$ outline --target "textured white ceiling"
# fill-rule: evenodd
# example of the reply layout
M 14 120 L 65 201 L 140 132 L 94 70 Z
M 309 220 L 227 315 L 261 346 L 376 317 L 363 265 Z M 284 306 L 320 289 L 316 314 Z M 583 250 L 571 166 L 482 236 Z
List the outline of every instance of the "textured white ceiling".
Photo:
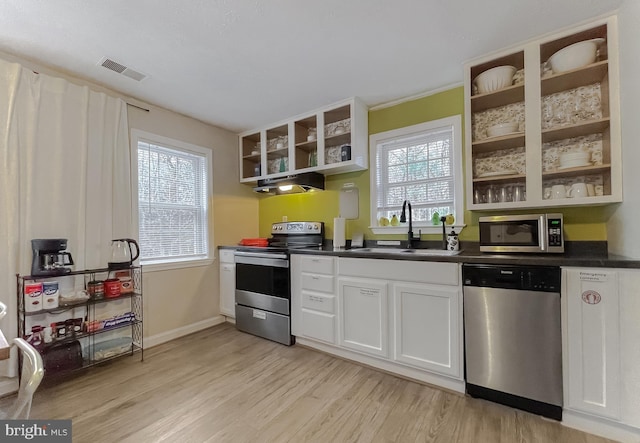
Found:
M 370 106 L 436 89 L 462 81 L 464 61 L 614 10 L 625 0 L 245 0 L 56 0 L 1 0 L 0 5 L 0 50 L 48 65 L 104 85 L 134 97 L 237 132 L 270 124 L 351 96 L 359 96 Z M 97 65 L 105 56 L 151 76 L 140 83 Z

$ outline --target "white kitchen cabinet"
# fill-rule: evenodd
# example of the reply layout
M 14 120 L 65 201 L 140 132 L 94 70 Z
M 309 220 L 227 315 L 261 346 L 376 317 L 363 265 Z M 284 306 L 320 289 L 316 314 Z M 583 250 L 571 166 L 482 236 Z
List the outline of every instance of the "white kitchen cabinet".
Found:
M 338 283 L 341 319 L 340 327 L 340 346 L 376 356 L 388 357 L 388 295 L 386 282 L 370 279 L 363 279 L 340 277 Z
M 459 346 L 461 327 L 459 320 L 459 302 L 461 298 L 459 287 L 453 286 L 446 286 L 406 284 L 393 284 L 393 319 L 395 342 L 393 358 L 397 361 L 454 377 L 461 377 L 461 363 L 459 357 Z
M 562 312 L 563 342 L 563 373 L 565 401 L 563 416 L 564 424 L 620 441 L 640 441 L 640 374 L 637 370 L 640 366 L 640 323 L 637 316 L 640 311 L 640 271 L 632 269 L 582 268 L 563 268 Z
M 342 258 L 338 260 L 338 281 L 340 301 L 340 323 L 343 330 L 341 344 L 345 347 L 385 357 L 397 366 L 416 368 L 426 375 L 421 379 L 456 390 L 464 390 L 463 377 L 462 328 L 462 296 L 459 264 L 454 263 L 415 261 L 381 260 Z M 366 314 L 361 317 L 346 314 L 344 310 L 358 311 L 355 307 L 347 305 L 349 295 L 367 305 Z M 378 306 L 386 310 L 387 314 L 378 312 Z M 356 332 L 349 333 L 348 328 L 358 332 L 361 336 L 356 336 Z M 389 350 L 383 349 L 388 344 Z
M 565 361 L 566 372 L 565 407 L 576 410 L 614 419 L 618 419 L 620 415 L 620 343 L 619 328 L 620 318 L 617 274 L 614 270 L 602 269 L 564 269 L 566 314 L 563 328 L 567 334 L 567 349 Z
M 619 325 L 620 331 L 620 418 L 622 422 L 636 429 L 636 440 L 640 442 L 640 323 L 639 319 L 640 307 L 640 270 L 632 269 L 617 269 L 618 281 L 620 321 Z
M 236 279 L 235 274 L 235 265 L 234 250 L 227 250 L 221 249 L 219 251 L 220 263 L 219 267 L 220 275 L 220 313 L 228 317 L 235 318 L 235 283 Z
M 336 344 L 336 315 L 334 263 L 335 259 L 331 257 L 296 255 L 291 255 L 292 307 L 292 335 L 305 337 L 333 344 Z
M 465 128 L 467 152 L 467 208 L 473 210 L 606 204 L 622 201 L 620 111 L 617 27 L 616 17 L 612 16 L 569 30 L 545 36 L 491 55 L 473 60 L 465 65 Z M 574 43 L 599 37 L 606 41 L 600 46 L 595 62 L 583 67 L 560 73 L 551 73 L 547 61 L 554 53 Z M 485 93 L 477 93 L 473 81 L 481 74 L 490 69 L 506 65 L 517 68 L 513 83 L 501 89 Z M 552 198 L 551 188 L 557 184 L 568 188 L 577 183 L 589 184 L 589 196 Z M 564 165 L 559 162 L 561 154 L 586 150 L 590 156 L 586 163 Z M 517 128 L 513 133 L 490 137 L 487 130 L 491 126 L 506 123 L 516 124 Z
M 319 172 L 327 175 L 368 169 L 368 108 L 358 99 L 354 97 L 320 109 L 276 123 L 264 128 L 245 132 L 239 135 L 240 181 L 246 183 L 255 183 L 258 179 L 279 177 L 301 172 Z
M 298 343 L 387 371 L 459 392 L 464 392 L 462 332 L 462 294 L 459 264 L 439 262 L 368 259 L 299 254 L 293 253 L 291 257 L 292 305 L 292 330 Z

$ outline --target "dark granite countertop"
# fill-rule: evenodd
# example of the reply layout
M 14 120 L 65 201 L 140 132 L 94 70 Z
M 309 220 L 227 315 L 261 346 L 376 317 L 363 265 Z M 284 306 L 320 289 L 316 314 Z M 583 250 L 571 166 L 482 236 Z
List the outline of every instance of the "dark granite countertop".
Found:
M 382 246 L 366 244 L 366 247 L 374 247 L 378 250 L 374 252 L 361 251 L 357 248 L 349 249 L 334 250 L 330 243 L 326 244 L 322 248 L 314 249 L 296 249 L 289 251 L 293 254 L 320 255 L 360 258 L 442 262 L 487 264 L 537 265 L 556 266 L 595 267 L 620 268 L 640 268 L 640 260 L 626 257 L 613 255 L 606 252 L 606 242 L 573 242 L 573 244 L 566 244 L 566 252 L 562 254 L 499 254 L 480 252 L 477 243 L 462 244 L 462 249 L 458 255 L 451 256 L 429 255 L 414 255 L 407 253 L 397 253 L 403 247 L 389 247 L 389 253 L 378 251 Z M 435 249 L 434 245 L 429 242 L 425 242 L 418 247 Z M 246 249 L 242 246 L 221 246 L 222 249 Z

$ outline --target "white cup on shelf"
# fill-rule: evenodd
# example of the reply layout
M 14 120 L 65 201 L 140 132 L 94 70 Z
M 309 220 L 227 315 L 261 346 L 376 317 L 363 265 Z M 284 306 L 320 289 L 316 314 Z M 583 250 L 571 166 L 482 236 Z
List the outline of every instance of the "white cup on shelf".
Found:
M 567 197 L 567 193 L 566 189 L 564 185 L 558 184 L 560 185 L 553 185 L 551 188 L 551 198 L 554 199 L 560 199 L 565 198 Z
M 568 197 L 573 198 L 580 198 L 587 197 L 588 195 L 588 189 L 587 184 L 580 182 L 581 183 L 576 183 L 572 184 L 570 188 L 568 193 Z

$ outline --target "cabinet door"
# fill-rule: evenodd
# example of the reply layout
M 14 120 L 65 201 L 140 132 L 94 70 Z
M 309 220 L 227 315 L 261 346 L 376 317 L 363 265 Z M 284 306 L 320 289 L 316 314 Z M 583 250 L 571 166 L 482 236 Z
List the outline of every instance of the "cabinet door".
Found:
M 231 263 L 220 263 L 220 310 L 221 314 L 235 318 L 235 264 Z
M 461 377 L 460 362 L 459 356 L 461 348 L 459 330 L 460 290 L 456 287 L 445 287 L 429 285 L 418 285 L 396 284 L 393 287 L 393 325 L 395 336 L 395 342 L 393 358 L 397 361 L 454 377 Z
M 340 345 L 355 350 L 378 356 L 388 357 L 388 323 L 387 319 L 388 303 L 387 284 L 383 281 L 378 280 L 347 278 L 339 278 L 339 290 L 341 323 L 340 334 Z
M 601 269 L 564 269 L 563 274 L 564 286 L 563 303 L 566 307 L 563 317 L 563 329 L 566 335 L 565 364 L 565 407 L 610 418 L 619 418 L 620 388 L 620 373 L 619 300 L 616 271 Z
M 623 423 L 640 428 L 640 383 L 638 376 L 640 365 L 640 323 L 637 316 L 640 311 L 640 270 L 634 269 L 618 270 L 618 281 L 620 316 L 620 361 L 621 385 L 620 418 Z
M 302 336 L 335 344 L 335 315 L 315 311 L 302 308 L 301 312 L 302 318 Z

